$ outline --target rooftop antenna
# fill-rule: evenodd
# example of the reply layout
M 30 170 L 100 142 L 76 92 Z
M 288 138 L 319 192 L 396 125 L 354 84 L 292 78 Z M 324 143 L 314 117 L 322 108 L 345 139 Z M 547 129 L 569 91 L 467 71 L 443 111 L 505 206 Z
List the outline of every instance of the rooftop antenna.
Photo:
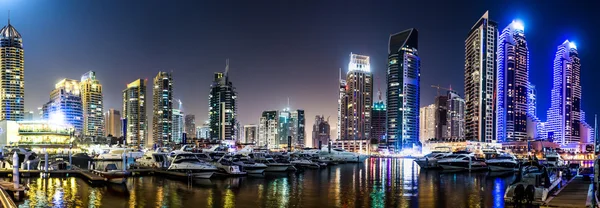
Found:
M 290 99 L 288 96 L 287 101 L 287 108 L 290 109 Z
M 228 75 L 229 67 L 229 59 L 226 59 L 225 75 L 226 77 Z
M 8 10 L 8 25 L 10 25 L 10 10 Z

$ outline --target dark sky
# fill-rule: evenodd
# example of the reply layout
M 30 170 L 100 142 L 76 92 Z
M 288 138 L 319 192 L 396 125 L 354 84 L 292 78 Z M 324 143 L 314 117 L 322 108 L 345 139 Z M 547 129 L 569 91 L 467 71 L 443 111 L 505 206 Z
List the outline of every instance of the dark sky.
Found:
M 599 4 L 594 1 L 438 1 L 188 1 L 136 1 L 90 0 L 32 1 L 0 0 L 0 9 L 11 10 L 11 22 L 23 36 L 25 51 L 26 109 L 33 110 L 46 102 L 55 83 L 62 78 L 78 78 L 87 71 L 94 70 L 104 87 L 105 108 L 121 108 L 121 92 L 126 84 L 138 78 L 147 78 L 150 82 L 159 70 L 173 71 L 175 97 L 182 100 L 185 111 L 196 115 L 197 120 L 207 120 L 209 86 L 214 72 L 223 70 L 226 58 L 230 59 L 230 77 L 238 91 L 238 114 L 242 125 L 257 122 L 262 110 L 285 108 L 289 96 L 292 108 L 306 109 L 308 132 L 310 138 L 314 116 L 318 114 L 329 116 L 333 128 L 336 121 L 338 67 L 346 71 L 350 52 L 371 56 L 371 67 L 375 75 L 376 87 L 384 91 L 388 35 L 413 27 L 419 30 L 419 53 L 421 57 L 421 106 L 432 103 L 437 91 L 429 85 L 453 86 L 462 96 L 464 85 L 464 40 L 471 27 L 486 10 L 490 10 L 490 18 L 498 22 L 501 30 L 515 18 L 523 21 L 530 51 L 530 81 L 538 86 L 538 116 L 545 120 L 550 98 L 552 63 L 557 46 L 567 39 L 577 43 L 582 64 L 583 106 L 589 122 L 600 109 L 600 97 L 593 91 L 595 78 L 599 77 L 600 59 L 594 49 L 600 46 L 598 35 L 600 25 Z M 3 14 L 0 22 L 6 20 Z

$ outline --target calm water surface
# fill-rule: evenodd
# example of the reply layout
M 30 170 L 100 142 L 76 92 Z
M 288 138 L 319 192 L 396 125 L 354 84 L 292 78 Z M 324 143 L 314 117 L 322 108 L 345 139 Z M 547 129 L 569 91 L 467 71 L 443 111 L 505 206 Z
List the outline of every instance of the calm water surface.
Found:
M 190 183 L 151 176 L 129 178 L 127 185 L 114 185 L 93 187 L 81 179 L 72 177 L 43 179 L 39 178 L 24 179 L 24 183 L 29 183 L 28 199 L 19 205 L 23 207 L 201 207 L 374 207 L 504 207 L 503 197 L 505 188 L 514 180 L 513 174 L 499 176 L 486 172 L 467 173 L 447 173 L 440 171 L 422 171 L 411 159 L 370 159 L 361 164 L 341 164 L 324 169 L 284 174 L 270 174 L 233 178 L 211 179 Z

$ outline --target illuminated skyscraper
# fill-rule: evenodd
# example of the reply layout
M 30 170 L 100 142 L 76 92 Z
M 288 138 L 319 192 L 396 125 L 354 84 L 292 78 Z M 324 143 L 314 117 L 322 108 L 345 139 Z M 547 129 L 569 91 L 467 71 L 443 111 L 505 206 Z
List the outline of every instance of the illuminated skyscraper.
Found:
M 139 79 L 127 85 L 127 88 L 123 92 L 123 116 L 126 126 L 124 134 L 128 146 L 144 147 L 148 144 L 147 135 L 146 96 L 146 92 L 147 80 Z
M 373 104 L 372 113 L 372 120 L 371 125 L 372 123 L 371 134 L 371 138 L 379 143 L 382 143 L 386 145 L 386 147 L 389 145 L 394 145 L 392 144 L 388 144 L 386 140 L 385 141 L 386 129 L 386 109 L 385 102 L 381 100 L 381 95 L 379 100 Z
M 189 115 L 185 115 L 185 131 L 188 138 L 196 137 L 196 130 L 195 115 L 187 114 Z
M 497 97 L 496 118 L 497 138 L 499 142 L 512 141 L 527 141 L 527 117 L 529 112 L 528 103 L 529 84 L 528 80 L 529 76 L 529 53 L 526 40 L 524 33 L 524 27 L 522 22 L 514 21 L 506 27 L 499 36 L 497 54 L 497 83 L 496 87 Z
M 406 148 L 412 148 L 420 139 L 419 132 L 419 112 L 420 80 L 420 60 L 418 48 L 418 31 L 413 28 L 391 35 L 389 39 L 387 80 L 387 132 L 388 142 L 394 143 L 396 151 Z
M 262 115 L 259 121 L 259 134 L 258 139 L 257 146 L 266 148 L 270 149 L 274 149 L 279 148 L 279 132 L 278 111 L 263 111 Z
M 491 142 L 496 142 L 495 117 L 495 96 L 494 92 L 496 84 L 496 50 L 498 34 L 497 27 L 497 23 L 488 19 L 488 12 L 486 12 L 471 29 L 465 42 L 465 88 L 466 114 L 466 126 L 465 139 L 470 141 Z
M 319 145 L 323 146 L 324 145 L 328 145 L 330 141 L 330 128 L 329 123 L 327 118 L 327 120 L 321 115 L 322 116 L 317 115 L 315 118 L 315 122 L 313 126 L 312 137 L 312 146 L 313 148 L 317 148 L 321 147 Z
M 563 44 L 559 45 L 556 54 L 554 61 L 553 80 L 553 87 L 551 91 L 551 106 L 547 113 L 548 120 L 546 125 L 546 129 L 549 139 L 562 145 L 566 145 L 572 143 L 576 143 L 580 141 L 581 97 L 580 72 L 580 59 L 578 55 L 577 49 L 575 44 L 566 40 Z
M 83 131 L 84 135 L 89 136 L 104 136 L 104 130 L 103 103 L 102 85 L 96 78 L 94 71 L 90 71 L 82 75 L 80 84 L 82 104 L 83 104 L 83 111 L 84 127 Z
M 371 123 L 371 110 L 373 103 L 373 80 L 370 65 L 370 60 L 369 56 L 360 55 L 350 53 L 350 61 L 348 65 L 348 72 L 346 76 L 346 84 L 345 93 L 342 104 L 343 112 L 341 122 L 341 126 L 342 130 L 341 135 L 341 140 L 365 140 L 370 139 Z
M 342 126 L 342 120 L 347 118 L 345 116 L 347 110 L 345 106 L 347 105 L 346 90 L 346 80 L 342 78 L 342 70 L 340 67 L 339 72 L 339 84 L 338 95 L 339 93 L 338 100 L 338 109 L 337 132 L 337 139 L 340 140 L 342 139 L 342 132 L 346 132 L 347 130 L 347 126 Z M 346 124 L 348 123 L 343 123 Z
M 420 137 L 419 140 L 422 144 L 423 143 L 430 139 L 436 139 L 435 136 L 435 114 L 437 110 L 435 103 L 427 106 L 423 107 L 420 108 L 420 114 L 419 127 L 420 133 L 419 132 Z M 437 138 L 440 139 L 442 138 Z
M 305 144 L 305 115 L 304 110 L 299 109 L 297 110 L 291 111 L 290 116 L 290 130 L 292 138 L 292 147 L 297 148 L 304 148 Z
M 121 115 L 120 111 L 111 108 L 106 112 L 104 116 L 106 123 L 106 136 L 110 135 L 118 138 L 121 137 L 121 128 L 122 130 L 121 123 Z
M 155 145 L 162 146 L 166 145 L 173 141 L 173 85 L 172 74 L 167 72 L 158 72 L 154 79 L 153 84 L 153 141 Z
M 452 91 L 448 91 L 447 110 L 447 118 L 448 130 L 449 132 L 445 135 L 449 136 L 445 139 L 452 141 L 464 141 L 465 137 L 465 102 L 456 92 Z
M 44 115 L 44 119 L 51 121 L 50 122 L 62 123 L 74 128 L 75 134 L 80 135 L 83 131 L 83 107 L 81 98 L 80 85 L 79 81 L 70 79 L 64 79 L 55 84 L 55 89 L 50 92 L 50 101 L 43 106 Z
M 233 85 L 228 76 L 229 66 L 229 61 L 227 60 L 225 72 L 223 73 L 215 73 L 213 82 L 211 86 L 209 97 L 209 109 L 210 131 L 210 140 L 228 140 L 232 141 L 236 138 L 234 125 L 237 125 L 237 93 Z
M 256 144 L 256 143 L 258 140 L 258 126 L 253 124 L 249 125 L 245 125 L 243 126 L 244 130 L 244 142 L 242 143 L 252 144 Z
M 10 18 L 7 25 L 0 29 L 0 74 L 2 74 L 0 81 L 0 120 L 5 120 L 18 121 L 23 120 L 24 116 L 24 57 L 23 42 L 21 36 L 11 24 L 10 25 Z
M 172 114 L 172 142 L 176 144 L 181 144 L 183 140 L 184 126 L 184 113 L 178 109 L 173 109 Z

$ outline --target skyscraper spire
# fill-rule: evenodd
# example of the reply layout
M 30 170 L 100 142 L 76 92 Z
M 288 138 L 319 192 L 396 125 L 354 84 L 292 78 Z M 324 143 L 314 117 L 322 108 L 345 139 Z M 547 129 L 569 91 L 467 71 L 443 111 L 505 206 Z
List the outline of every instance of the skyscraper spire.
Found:
M 226 64 L 225 71 L 224 75 L 227 77 L 228 76 L 229 66 L 229 59 L 226 59 Z
M 10 10 L 8 10 L 8 25 L 10 25 Z

